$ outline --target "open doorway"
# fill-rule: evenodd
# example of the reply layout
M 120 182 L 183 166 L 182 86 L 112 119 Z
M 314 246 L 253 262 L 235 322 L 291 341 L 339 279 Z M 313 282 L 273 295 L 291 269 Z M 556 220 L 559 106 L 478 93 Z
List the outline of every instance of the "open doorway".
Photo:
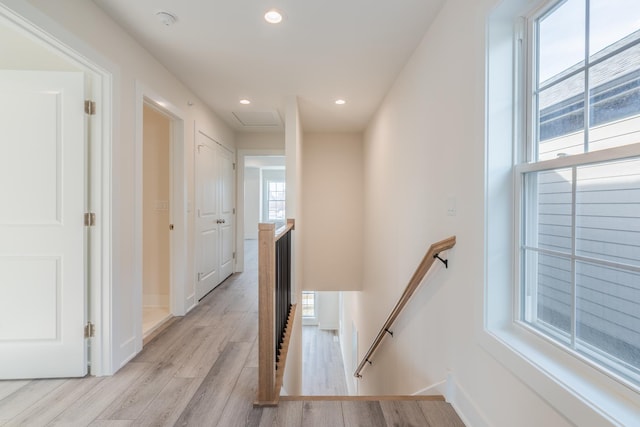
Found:
M 171 295 L 170 279 L 171 275 L 170 227 L 171 229 L 170 202 L 171 118 L 151 104 L 145 103 L 143 107 L 143 201 L 143 223 L 142 232 L 143 236 L 142 321 L 142 333 L 144 338 L 150 335 L 171 317 L 170 305 Z
M 285 209 L 286 205 L 285 170 L 285 156 L 246 156 L 244 160 L 244 239 L 258 239 L 258 223 L 275 222 L 277 227 L 286 224 Z
M 243 272 L 245 267 L 245 240 L 253 240 L 257 239 L 258 224 L 261 220 L 261 188 L 260 169 L 264 167 L 278 167 L 284 174 L 286 161 L 284 149 L 240 149 L 237 153 L 238 168 L 237 173 L 237 186 L 236 190 L 237 200 L 237 211 L 238 215 L 236 239 L 237 256 L 235 272 Z
M 141 81 L 136 81 L 136 97 L 135 190 L 134 255 L 135 275 L 133 308 L 135 315 L 133 327 L 135 336 L 127 343 L 133 345 L 132 352 L 137 353 L 141 351 L 144 344 L 168 325 L 173 316 L 182 316 L 187 312 L 188 296 L 193 296 L 193 290 L 185 279 L 187 259 L 187 210 L 186 189 L 187 173 L 184 134 L 184 112 Z M 151 180 L 162 180 L 162 192 L 153 193 L 146 190 L 159 183 L 145 183 L 145 169 L 149 172 L 151 165 L 145 165 L 145 151 L 158 149 L 162 145 L 162 156 L 156 153 L 162 164 L 157 172 L 151 174 Z M 167 249 L 162 249 L 155 258 L 145 260 L 145 256 L 153 253 L 154 249 L 145 248 L 145 235 L 152 233 L 162 236 Z M 161 275 L 167 281 L 162 285 L 154 284 L 145 288 L 145 266 L 156 270 L 150 277 Z M 165 141 L 156 147 L 145 147 L 145 137 L 158 134 Z M 157 215 L 156 228 L 145 229 L 145 214 Z M 147 325 L 143 325 L 143 309 L 145 305 L 149 308 L 158 308 L 153 318 L 147 317 Z M 160 122 L 150 127 L 149 119 L 153 114 Z

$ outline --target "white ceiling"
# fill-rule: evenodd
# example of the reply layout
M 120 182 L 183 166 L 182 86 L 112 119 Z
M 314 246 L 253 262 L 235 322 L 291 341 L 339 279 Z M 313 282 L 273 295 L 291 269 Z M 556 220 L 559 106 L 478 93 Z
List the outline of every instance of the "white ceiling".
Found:
M 444 0 L 134 0 L 93 0 L 237 131 L 282 130 L 286 98 L 297 95 L 304 131 L 362 131 L 422 37 Z M 249 126 L 241 124 L 239 117 L 267 118 L 275 115 L 275 126 Z M 284 12 L 284 21 L 277 25 L 267 24 L 262 17 L 270 7 Z M 177 16 L 177 22 L 171 26 L 162 25 L 155 15 L 159 11 L 167 11 Z M 251 99 L 252 104 L 247 106 L 238 104 L 241 98 Z M 347 99 L 346 105 L 338 106 L 333 103 L 338 98 Z

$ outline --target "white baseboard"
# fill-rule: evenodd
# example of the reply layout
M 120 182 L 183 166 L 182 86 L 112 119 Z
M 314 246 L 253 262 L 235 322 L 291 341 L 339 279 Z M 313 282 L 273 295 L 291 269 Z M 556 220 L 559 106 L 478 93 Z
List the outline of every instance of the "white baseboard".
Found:
M 447 380 L 442 381 L 438 382 L 422 389 L 412 394 L 413 395 L 427 396 L 436 395 L 446 395 L 446 388 Z
M 467 427 L 490 427 L 490 424 L 479 408 L 471 398 L 469 394 L 459 385 L 455 379 L 454 375 L 450 372 L 447 376 L 445 398 L 453 407 Z
M 450 372 L 445 380 L 435 383 L 416 392 L 412 395 L 443 395 L 446 401 L 451 404 L 454 409 L 463 422 L 468 427 L 490 427 L 491 425 L 468 394 L 456 381 L 454 375 Z

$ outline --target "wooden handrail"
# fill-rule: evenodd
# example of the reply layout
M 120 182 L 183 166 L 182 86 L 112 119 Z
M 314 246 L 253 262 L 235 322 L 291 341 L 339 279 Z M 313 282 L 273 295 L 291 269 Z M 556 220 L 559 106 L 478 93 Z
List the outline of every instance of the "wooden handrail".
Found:
M 275 239 L 274 241 L 276 242 L 290 231 L 295 229 L 295 220 L 293 219 L 287 219 L 287 223 L 275 231 Z
M 361 377 L 360 373 L 368 363 L 372 363 L 370 359 L 379 346 L 384 337 L 387 333 L 392 334 L 390 328 L 422 281 L 429 270 L 440 253 L 453 247 L 456 243 L 456 236 L 451 237 L 432 244 L 411 278 L 399 300 L 390 314 L 354 373 L 354 377 Z

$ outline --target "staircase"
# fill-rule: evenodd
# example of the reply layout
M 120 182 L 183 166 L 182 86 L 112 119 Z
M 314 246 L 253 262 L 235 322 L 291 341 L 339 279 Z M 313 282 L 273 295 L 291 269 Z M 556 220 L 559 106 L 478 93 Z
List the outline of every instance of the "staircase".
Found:
M 258 386 L 253 411 L 247 413 L 245 425 L 308 426 L 465 426 L 450 404 L 440 396 L 280 396 L 296 306 L 293 302 L 291 281 L 292 232 L 295 228 L 295 220 L 289 219 L 286 226 L 276 230 L 275 224 L 259 224 L 259 254 L 258 265 L 259 311 Z M 355 378 L 361 378 L 365 366 L 372 364 L 373 355 L 387 335 L 394 336 L 391 327 L 423 280 L 437 258 L 448 268 L 448 261 L 440 257 L 441 252 L 451 249 L 456 243 L 455 235 L 451 237 L 432 244 L 410 280 L 402 295 L 354 373 Z
M 450 378 L 419 391 L 420 395 L 406 396 L 349 396 L 344 366 L 340 346 L 337 340 L 336 331 L 319 330 L 317 326 L 303 326 L 302 341 L 303 345 L 302 392 L 303 396 L 281 396 L 280 405 L 288 405 L 286 411 L 294 411 L 294 416 L 306 425 L 315 423 L 315 413 L 327 413 L 322 417 L 341 425 L 377 425 L 400 426 L 423 426 L 436 425 L 463 426 L 462 422 L 449 403 L 446 403 L 441 395 L 447 389 Z M 286 412 L 277 416 L 283 417 L 288 416 Z M 383 423 L 376 422 L 379 418 Z
M 440 396 L 296 396 L 282 396 L 278 407 L 272 408 L 265 408 L 261 417 L 268 425 L 301 426 L 365 426 L 369 427 L 384 426 L 422 427 L 426 426 L 437 427 L 443 426 L 454 427 L 464 427 L 464 424 L 450 405 Z

